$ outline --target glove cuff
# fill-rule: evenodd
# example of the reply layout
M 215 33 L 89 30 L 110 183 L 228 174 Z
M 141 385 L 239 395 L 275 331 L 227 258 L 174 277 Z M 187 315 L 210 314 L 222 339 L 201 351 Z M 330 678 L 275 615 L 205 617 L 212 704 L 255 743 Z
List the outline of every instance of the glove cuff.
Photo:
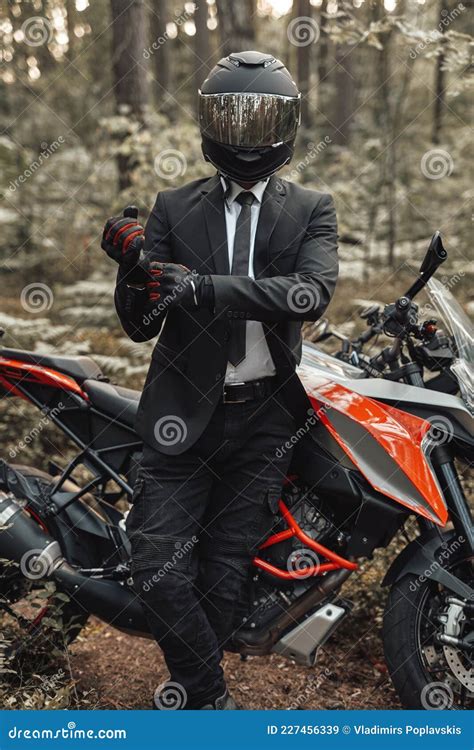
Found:
M 124 262 L 119 263 L 122 274 L 122 279 L 125 283 L 133 285 L 145 286 L 146 282 L 150 280 L 149 276 L 145 270 L 141 266 L 136 264 L 131 266 Z

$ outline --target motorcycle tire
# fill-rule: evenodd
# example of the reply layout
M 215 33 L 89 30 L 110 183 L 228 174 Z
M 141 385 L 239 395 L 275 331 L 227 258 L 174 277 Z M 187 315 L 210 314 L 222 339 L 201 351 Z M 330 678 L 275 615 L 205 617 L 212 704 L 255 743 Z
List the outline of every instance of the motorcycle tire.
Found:
M 455 705 L 456 694 L 452 686 L 457 684 L 453 674 L 446 669 L 445 679 L 440 678 L 439 663 L 433 664 L 431 673 L 427 664 L 423 662 L 423 654 L 425 659 L 429 648 L 433 649 L 426 638 L 421 636 L 423 626 L 422 617 L 428 623 L 428 616 L 424 613 L 430 596 L 436 598 L 437 584 L 433 581 L 426 578 L 423 583 L 418 576 L 408 574 L 394 584 L 390 591 L 385 610 L 383 622 L 383 642 L 386 663 L 394 686 L 403 708 L 415 710 L 443 710 L 465 708 L 469 707 Z M 460 565 L 471 566 L 472 562 L 457 554 L 449 563 L 450 570 Z M 467 695 L 471 708 L 473 692 Z M 435 622 L 435 617 L 430 613 L 430 620 Z

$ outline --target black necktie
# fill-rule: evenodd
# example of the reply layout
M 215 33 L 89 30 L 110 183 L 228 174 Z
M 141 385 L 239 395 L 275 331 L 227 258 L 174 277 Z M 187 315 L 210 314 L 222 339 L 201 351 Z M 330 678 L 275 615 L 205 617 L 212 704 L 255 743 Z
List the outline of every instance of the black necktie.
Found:
M 249 261 L 251 230 L 251 206 L 255 199 L 253 193 L 246 191 L 240 193 L 235 200 L 242 206 L 237 220 L 233 251 L 232 269 L 231 275 L 249 276 Z M 228 359 L 231 364 L 236 366 L 245 358 L 246 348 L 246 320 L 233 320 L 231 335 L 229 346 Z

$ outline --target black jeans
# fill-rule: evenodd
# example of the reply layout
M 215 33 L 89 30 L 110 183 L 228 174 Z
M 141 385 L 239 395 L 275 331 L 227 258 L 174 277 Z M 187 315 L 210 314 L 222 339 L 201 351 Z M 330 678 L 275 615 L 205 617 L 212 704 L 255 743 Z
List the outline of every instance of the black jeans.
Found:
M 239 611 L 253 556 L 271 529 L 292 452 L 283 447 L 294 431 L 294 420 L 276 397 L 267 397 L 263 403 L 257 400 L 235 404 L 219 404 L 205 432 L 193 447 L 179 456 L 163 455 L 146 446 L 135 488 L 133 507 L 126 524 L 132 545 L 132 573 L 135 590 L 143 605 L 153 634 L 163 650 L 171 681 L 179 684 L 186 697 L 186 708 L 198 707 L 223 694 L 226 685 L 220 663 L 225 645 L 243 617 Z

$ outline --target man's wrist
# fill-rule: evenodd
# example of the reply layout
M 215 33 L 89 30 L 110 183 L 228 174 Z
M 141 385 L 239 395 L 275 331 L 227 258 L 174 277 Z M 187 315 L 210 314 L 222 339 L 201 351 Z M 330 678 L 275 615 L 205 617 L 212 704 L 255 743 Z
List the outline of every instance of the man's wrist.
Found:
M 121 278 L 128 286 L 134 287 L 145 288 L 146 283 L 149 279 L 147 272 L 140 265 L 136 264 L 130 266 L 126 264 L 120 264 Z

